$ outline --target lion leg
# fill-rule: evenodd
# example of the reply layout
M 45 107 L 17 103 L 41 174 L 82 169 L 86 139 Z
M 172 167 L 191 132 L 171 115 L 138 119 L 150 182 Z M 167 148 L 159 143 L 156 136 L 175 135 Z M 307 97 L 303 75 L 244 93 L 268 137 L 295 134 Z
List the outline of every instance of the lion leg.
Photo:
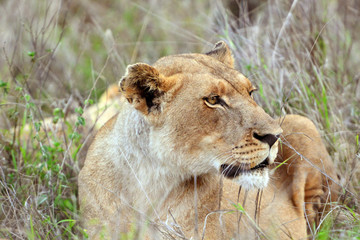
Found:
M 311 229 L 318 225 L 319 221 L 319 216 L 321 205 L 321 197 L 325 194 L 322 188 L 321 179 L 317 178 L 313 176 L 308 176 L 304 171 L 297 171 L 301 169 L 296 169 L 293 176 L 292 195 L 292 200 L 294 205 L 300 213 L 301 211 L 304 215 L 307 222 L 308 228 L 308 232 L 311 233 Z
M 292 201 L 295 207 L 298 208 L 299 211 L 303 211 L 304 207 L 305 192 L 306 174 L 299 172 L 295 172 L 293 177 L 292 194 Z
M 320 214 L 319 216 L 320 211 L 321 203 L 322 205 L 320 196 L 321 196 L 325 193 L 320 189 L 310 189 L 305 191 L 305 215 L 308 220 L 309 226 L 307 227 L 312 228 L 313 228 L 319 224 Z
M 322 212 L 325 208 L 329 194 L 330 194 L 332 202 L 337 199 L 337 191 L 335 190 L 338 185 L 332 181 L 338 179 L 334 166 L 326 149 L 314 124 L 307 118 L 295 115 L 287 115 L 284 120 L 281 126 L 284 131 L 282 138 L 282 145 L 279 152 L 281 161 L 286 161 L 287 167 L 287 174 L 293 177 L 293 188 L 292 200 L 295 207 L 303 209 L 305 217 L 308 222 L 308 233 L 312 234 L 312 229 L 318 225 Z

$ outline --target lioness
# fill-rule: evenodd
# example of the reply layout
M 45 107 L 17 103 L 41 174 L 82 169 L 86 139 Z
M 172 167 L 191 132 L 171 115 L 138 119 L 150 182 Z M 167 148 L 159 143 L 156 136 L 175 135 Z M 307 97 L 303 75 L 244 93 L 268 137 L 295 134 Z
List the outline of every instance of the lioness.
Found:
M 251 97 L 255 88 L 247 78 L 234 69 L 234 60 L 228 45 L 220 41 L 208 54 L 182 54 L 161 58 L 152 66 L 142 63 L 128 66 L 125 76 L 120 80 L 121 100 L 121 110 L 100 129 L 88 151 L 84 166 L 79 175 L 79 197 L 84 224 L 92 238 L 116 239 L 128 232 L 136 234 L 133 239 L 145 237 L 150 239 L 173 238 L 228 239 L 232 237 L 246 239 L 258 236 L 269 238 L 306 238 L 317 223 L 318 211 L 328 203 L 336 200 L 336 193 L 329 195 L 329 189 L 338 186 L 332 182 L 336 177 L 333 165 L 316 129 L 310 120 L 299 116 L 291 115 L 279 120 L 272 119 Z M 282 139 L 279 154 L 278 149 L 280 135 Z M 284 164 L 275 169 L 280 162 Z

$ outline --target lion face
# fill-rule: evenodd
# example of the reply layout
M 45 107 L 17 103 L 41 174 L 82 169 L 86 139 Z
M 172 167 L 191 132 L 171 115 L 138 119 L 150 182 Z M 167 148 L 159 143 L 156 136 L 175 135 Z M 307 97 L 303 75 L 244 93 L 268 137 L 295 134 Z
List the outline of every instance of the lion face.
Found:
M 279 135 L 282 131 L 278 123 L 269 116 L 255 102 L 252 97 L 252 93 L 256 89 L 247 78 L 233 68 L 233 60 L 230 50 L 224 42 L 219 42 L 212 51 L 206 54 L 187 54 L 164 57 L 151 66 L 141 63 L 129 66 L 126 75 L 120 80 L 120 87 L 124 96 L 144 117 L 150 126 L 149 139 L 150 149 L 157 149 L 151 153 L 153 159 L 157 159 L 160 166 L 166 166 L 173 174 L 180 173 L 185 176 L 205 174 L 211 172 L 217 171 L 248 189 L 265 187 L 269 181 L 268 166 L 273 163 L 277 153 Z

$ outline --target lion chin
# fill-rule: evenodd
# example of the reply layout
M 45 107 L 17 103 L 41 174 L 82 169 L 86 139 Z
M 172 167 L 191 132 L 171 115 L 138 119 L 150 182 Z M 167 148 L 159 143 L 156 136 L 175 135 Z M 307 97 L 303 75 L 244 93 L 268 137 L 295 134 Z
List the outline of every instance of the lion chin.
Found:
M 249 172 L 251 173 L 246 172 L 234 180 L 236 182 L 246 190 L 259 189 L 261 190 L 268 186 L 269 180 L 269 170 L 267 169 L 263 169 L 259 171 L 261 172 L 255 171 L 257 172 Z
M 243 189 L 248 190 L 257 189 L 262 190 L 267 187 L 270 179 L 270 172 L 269 168 L 273 164 L 278 152 L 278 141 L 276 141 L 274 145 L 271 147 L 269 155 L 262 161 L 251 168 L 247 165 L 225 164 L 220 165 L 220 173 L 224 176 L 239 184 Z
M 221 165 L 221 173 L 226 177 L 233 180 L 233 181 L 237 183 L 243 188 L 247 190 L 258 189 L 262 190 L 263 189 L 267 186 L 269 182 L 269 179 L 268 158 L 261 163 L 253 168 L 248 170 L 245 170 L 240 167 L 232 166 L 225 164 Z

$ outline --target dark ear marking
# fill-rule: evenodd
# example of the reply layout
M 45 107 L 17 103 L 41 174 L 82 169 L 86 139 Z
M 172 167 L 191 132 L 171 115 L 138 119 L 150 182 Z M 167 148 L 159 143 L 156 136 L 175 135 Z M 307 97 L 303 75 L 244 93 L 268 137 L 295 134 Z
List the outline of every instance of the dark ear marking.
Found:
M 206 53 L 206 55 L 210 56 L 216 59 L 225 64 L 229 67 L 234 68 L 234 59 L 232 55 L 232 53 L 228 45 L 223 41 L 220 41 L 215 44 L 213 49 L 209 52 Z
M 143 63 L 136 63 L 138 64 L 129 65 L 126 72 L 125 76 L 121 78 L 119 83 L 120 89 L 123 94 L 128 101 L 130 103 L 137 109 L 145 114 L 149 114 L 151 112 L 160 111 L 161 97 L 164 95 L 165 91 L 162 86 L 165 85 L 165 80 L 155 68 L 147 64 Z

